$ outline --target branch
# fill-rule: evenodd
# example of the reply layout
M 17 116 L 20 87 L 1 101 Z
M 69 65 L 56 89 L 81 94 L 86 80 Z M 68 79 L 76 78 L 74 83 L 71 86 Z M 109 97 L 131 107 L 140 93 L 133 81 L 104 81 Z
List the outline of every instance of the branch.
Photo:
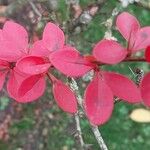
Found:
M 42 17 L 42 15 L 39 11 L 35 5 L 31 0 L 27 0 L 29 4 L 30 4 L 32 8 L 35 13 L 35 15 L 36 13 L 38 17 L 39 16 L 40 17 L 39 21 Z
M 99 145 L 101 149 L 102 150 L 108 150 L 108 149 L 104 141 L 100 132 L 99 131 L 98 127 L 96 126 L 92 126 L 91 124 L 91 128 Z
M 100 148 L 102 149 L 100 150 L 108 150 L 108 149 L 103 139 L 99 130 L 98 131 L 98 126 L 93 126 L 95 125 L 90 124 L 90 121 L 89 124 L 96 139 L 98 143 Z M 83 101 L 81 96 L 79 92 L 79 89 L 77 83 L 74 78 L 71 78 L 71 85 L 70 83 L 71 87 L 75 93 L 76 94 L 79 106 L 81 107 L 84 113 L 85 113 L 83 105 Z M 86 114 L 85 115 L 86 117 Z
M 75 120 L 77 133 L 78 141 L 80 142 L 80 146 L 82 149 L 83 150 L 84 150 L 85 146 L 84 139 L 83 141 L 82 133 L 80 125 L 80 118 L 78 114 L 78 111 L 74 116 Z M 69 84 L 72 90 L 77 92 L 78 86 L 77 88 L 77 84 L 73 84 L 73 82 L 69 82 Z M 80 104 L 81 104 L 81 100 L 79 101 L 77 102 Z M 77 99 L 79 100 L 79 98 Z
M 77 135 L 75 136 L 77 136 L 80 143 L 81 148 L 84 150 L 85 144 L 83 140 L 82 133 L 80 125 L 80 119 L 78 113 L 78 111 L 74 116 L 76 124 Z

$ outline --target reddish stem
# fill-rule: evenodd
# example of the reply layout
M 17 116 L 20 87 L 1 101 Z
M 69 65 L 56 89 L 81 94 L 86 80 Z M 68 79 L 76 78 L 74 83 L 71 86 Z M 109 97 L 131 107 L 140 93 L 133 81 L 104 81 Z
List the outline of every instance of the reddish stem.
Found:
M 50 81 L 53 83 L 58 80 L 52 75 L 53 74 L 48 73 L 46 74 Z
M 124 62 L 146 62 L 146 59 L 144 58 L 126 58 L 126 59 L 122 61 Z

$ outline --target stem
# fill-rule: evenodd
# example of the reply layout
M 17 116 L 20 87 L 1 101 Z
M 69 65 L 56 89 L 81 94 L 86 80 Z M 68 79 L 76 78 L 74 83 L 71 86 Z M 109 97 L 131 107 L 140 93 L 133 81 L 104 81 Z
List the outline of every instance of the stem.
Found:
M 126 58 L 126 59 L 121 62 L 146 62 L 146 59 L 144 58 Z
M 98 143 L 101 150 L 108 150 L 108 149 L 104 141 L 98 128 L 98 126 L 93 126 L 95 125 L 90 124 L 90 121 L 89 124 L 94 135 Z M 87 117 L 85 113 L 82 101 L 83 101 L 78 89 L 79 89 L 77 83 L 74 78 L 71 78 L 71 85 L 70 83 L 71 87 L 75 93 L 76 94 L 79 106 L 81 107 L 86 117 Z
M 84 150 L 84 148 L 85 144 L 83 140 L 82 133 L 80 125 L 80 119 L 78 114 L 77 112 L 74 116 L 76 124 L 77 135 L 81 148 Z
M 95 126 L 91 125 L 91 128 L 98 143 L 101 149 L 102 150 L 108 150 L 108 149 L 105 143 L 99 130 L 97 126 Z
M 85 145 L 82 135 L 82 133 L 80 125 L 80 118 L 78 114 L 78 111 L 74 116 L 76 124 L 76 127 L 78 139 L 80 143 L 81 148 L 84 150 Z M 68 83 L 70 84 L 70 86 L 73 91 L 75 91 L 76 94 L 78 92 L 78 88 L 77 84 L 72 81 Z M 80 102 L 78 100 L 79 106 L 81 103 L 81 99 Z M 79 100 L 78 97 L 77 99 Z
M 41 20 L 42 15 L 39 11 L 35 5 L 31 0 L 27 0 L 31 6 L 36 15 L 38 15 L 40 18 Z

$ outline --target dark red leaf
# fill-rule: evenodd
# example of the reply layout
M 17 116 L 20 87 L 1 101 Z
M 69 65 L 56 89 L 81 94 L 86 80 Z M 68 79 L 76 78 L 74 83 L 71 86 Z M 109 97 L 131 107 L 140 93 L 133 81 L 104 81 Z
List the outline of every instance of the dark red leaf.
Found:
M 148 46 L 145 52 L 146 61 L 149 62 L 150 62 L 150 46 Z
M 120 44 L 115 41 L 111 40 L 103 40 L 99 42 L 98 42 L 94 48 L 93 50 L 93 54 L 97 60 L 103 63 L 110 64 L 116 64 L 120 62 L 126 57 L 127 53 L 127 52 Z
M 97 73 L 93 80 L 94 81 L 91 81 L 87 88 L 85 92 L 84 103 L 85 110 L 88 117 L 91 123 L 95 125 L 100 125 L 105 123 L 110 117 L 112 113 L 114 104 L 113 99 L 113 95 L 111 90 L 105 82 L 98 73 Z
M 107 84 L 111 89 L 112 90 L 114 95 L 130 103 L 136 103 L 141 102 L 142 98 L 141 97 L 140 90 L 133 81 L 122 75 L 117 73 L 109 72 L 105 72 L 104 71 L 103 76 Z
M 78 77 L 76 76 L 81 76 L 85 74 L 92 69 L 92 67 L 88 61 L 84 59 L 84 57 L 80 55 L 80 54 L 77 50 L 73 50 L 75 49 L 70 47 L 70 49 L 68 49 L 68 48 L 64 50 L 58 51 L 55 52 L 50 55 L 50 60 L 51 62 L 54 66 L 56 68 L 60 71 L 66 75 L 71 76 Z
M 150 107 L 150 73 L 149 73 L 147 74 L 146 74 L 142 81 L 140 86 L 141 90 L 142 97 L 145 105 Z
M 58 106 L 63 110 L 70 113 L 75 113 L 77 110 L 77 101 L 74 94 L 69 87 L 62 82 L 57 80 L 57 81 L 54 82 L 53 87 L 53 91 L 54 97 Z

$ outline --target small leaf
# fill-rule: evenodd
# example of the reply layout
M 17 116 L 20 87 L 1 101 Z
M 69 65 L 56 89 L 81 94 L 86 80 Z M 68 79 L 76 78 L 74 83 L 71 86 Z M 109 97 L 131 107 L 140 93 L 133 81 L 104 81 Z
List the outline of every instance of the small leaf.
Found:
M 131 50 L 135 51 L 143 49 L 144 49 L 148 48 L 146 47 L 150 45 L 150 27 L 145 27 L 141 28 L 138 32 L 137 31 L 136 38 L 133 49 Z
M 141 94 L 140 95 L 140 90 L 133 81 L 128 78 L 127 77 L 117 73 L 109 72 L 103 72 L 103 76 L 107 84 L 111 89 L 112 90 L 114 95 L 130 103 L 137 103 L 142 101 Z
M 94 78 L 89 84 L 85 92 L 84 101 L 84 105 L 87 116 L 91 123 L 95 125 L 99 125 L 103 124 L 108 121 L 112 113 L 114 104 L 113 99 L 113 95 L 111 90 L 105 82 L 98 73 L 97 73 Z
M 50 63 L 45 61 L 44 58 L 37 56 L 28 56 L 24 57 L 17 62 L 16 66 L 19 71 L 27 74 L 33 75 L 45 73 L 49 68 L 51 65 Z
M 38 56 L 48 57 L 50 55 L 50 51 L 45 47 L 44 46 L 43 42 L 44 41 L 41 40 L 37 41 L 34 43 L 32 48 L 31 49 L 31 55 Z
M 57 26 L 54 24 L 49 22 L 44 29 L 43 35 L 43 39 L 42 40 L 44 45 L 50 52 L 58 50 L 62 48 L 63 48 L 65 39 L 63 31 Z
M 150 106 L 150 73 L 149 73 L 145 75 L 142 81 L 140 86 L 141 90 L 141 94 L 143 99 L 143 101 L 146 106 Z
M 16 71 L 12 70 L 14 71 L 11 71 L 9 79 L 7 83 L 7 90 L 10 97 L 14 99 L 18 102 L 23 103 L 31 102 L 38 99 L 41 95 L 42 96 L 45 90 L 46 86 L 45 80 L 44 78 L 40 78 L 32 88 L 28 88 L 33 85 L 30 85 L 27 89 L 31 89 L 27 92 L 24 91 L 22 95 L 24 95 L 23 97 L 19 96 L 18 91 L 22 83 L 25 79 L 29 77 L 30 76 L 27 76 L 15 70 Z M 26 90 L 26 88 L 24 89 Z
M 77 110 L 77 102 L 76 98 L 74 94 L 69 87 L 62 82 L 57 80 L 55 81 L 54 82 L 53 87 L 53 91 L 54 97 L 58 106 L 64 111 L 71 113 L 75 113 Z
M 140 29 L 140 25 L 137 19 L 132 15 L 127 12 L 124 12 L 119 15 L 118 16 L 116 20 L 116 25 L 119 31 L 125 39 L 129 42 L 131 48 L 132 47 L 133 47 L 136 37 L 136 34 L 139 29 Z
M 120 44 L 115 41 L 111 40 L 103 40 L 99 42 L 98 42 L 94 48 L 93 50 L 93 54 L 98 61 L 108 64 L 115 64 L 120 62 L 126 57 L 127 53 L 127 52 Z
M 54 66 L 55 67 L 60 71 L 66 75 L 73 77 L 81 76 L 85 74 L 92 69 L 92 66 L 90 66 L 90 63 L 86 60 L 84 58 L 78 51 L 73 48 L 72 49 L 71 47 L 60 51 L 57 51 L 51 54 L 50 56 L 50 60 L 51 62 Z
M 24 80 L 22 82 L 18 90 L 18 96 L 21 97 L 22 97 L 34 87 L 41 78 L 41 76 L 39 75 L 34 75 L 30 76 Z

